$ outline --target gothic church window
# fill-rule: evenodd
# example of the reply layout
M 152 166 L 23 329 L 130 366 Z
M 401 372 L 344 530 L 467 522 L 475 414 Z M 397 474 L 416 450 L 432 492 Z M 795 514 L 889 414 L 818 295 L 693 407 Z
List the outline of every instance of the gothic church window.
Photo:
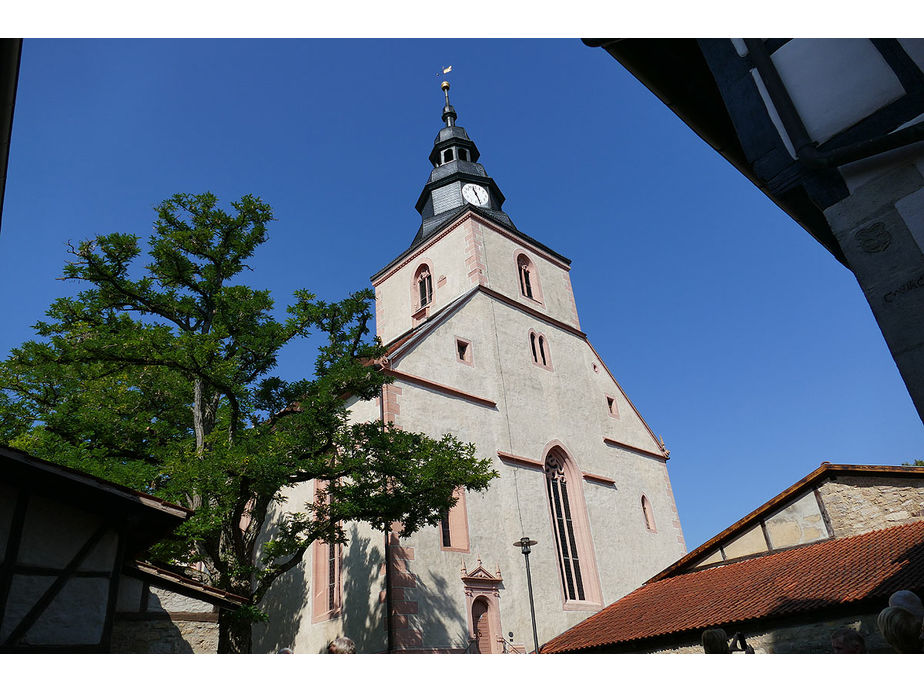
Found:
M 432 282 L 432 277 L 428 266 L 425 264 L 419 267 L 415 274 L 415 282 L 417 289 L 418 304 L 417 309 L 422 308 L 428 305 L 432 302 L 433 293 Z
M 547 456 L 545 464 L 545 472 L 549 505 L 552 517 L 561 578 L 566 600 L 586 600 L 585 582 L 581 559 L 579 554 L 576 522 L 572 511 L 573 503 L 570 493 L 568 476 L 575 476 L 567 474 L 566 467 L 569 462 L 561 450 L 553 449 Z M 580 493 L 579 487 L 575 492 Z
M 541 295 L 537 271 L 534 264 L 524 253 L 520 253 L 516 259 L 520 291 L 522 296 L 536 301 L 541 303 Z
M 542 335 L 531 330 L 529 334 L 531 351 L 533 363 L 544 367 L 551 370 L 550 354 L 547 339 Z

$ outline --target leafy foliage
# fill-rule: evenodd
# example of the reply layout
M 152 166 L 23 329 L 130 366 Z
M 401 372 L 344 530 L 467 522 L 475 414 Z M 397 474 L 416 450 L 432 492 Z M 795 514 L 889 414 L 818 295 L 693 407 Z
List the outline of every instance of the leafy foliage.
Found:
M 203 577 L 223 589 L 251 596 L 257 605 L 275 579 L 300 562 L 307 547 L 316 540 L 343 541 L 342 522 L 364 521 L 383 531 L 400 521 L 405 536 L 433 523 L 454 503 L 453 489 L 484 490 L 496 475 L 489 460 L 474 457 L 474 448 L 447 435 L 439 440 L 376 423 L 350 424 L 346 403 L 376 397 L 388 379 L 374 364 L 385 352 L 379 340 L 369 338 L 371 290 L 359 291 L 337 303 L 322 302 L 306 291 L 297 291 L 283 321 L 273 318 L 270 293 L 231 283 L 264 240 L 273 211 L 257 197 L 245 196 L 224 212 L 213 194 L 177 195 L 159 205 L 143 273 L 136 277 L 130 272 L 142 255 L 138 237 L 127 234 L 102 235 L 73 248 L 63 275 L 87 287 L 76 296 L 57 299 L 35 327 L 40 339 L 22 344 L 0 366 L 0 435 L 4 442 L 32 453 L 191 507 L 197 512 L 174 537 L 156 547 L 155 556 L 193 573 L 192 565 L 204 565 Z M 279 349 L 313 331 L 323 336 L 312 378 L 288 383 L 272 375 Z M 287 488 L 314 480 L 326 491 L 301 511 L 282 514 L 260 551 L 271 506 L 285 499 Z M 256 610 L 238 613 L 237 621 L 252 621 Z

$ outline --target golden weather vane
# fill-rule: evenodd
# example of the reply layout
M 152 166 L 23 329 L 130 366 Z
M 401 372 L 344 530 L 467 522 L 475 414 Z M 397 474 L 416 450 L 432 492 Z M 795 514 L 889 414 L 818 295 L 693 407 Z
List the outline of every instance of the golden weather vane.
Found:
M 447 66 L 449 67 L 443 67 L 441 68 L 441 72 L 438 72 L 436 76 L 440 77 L 443 75 L 447 74 L 453 70 L 452 65 Z

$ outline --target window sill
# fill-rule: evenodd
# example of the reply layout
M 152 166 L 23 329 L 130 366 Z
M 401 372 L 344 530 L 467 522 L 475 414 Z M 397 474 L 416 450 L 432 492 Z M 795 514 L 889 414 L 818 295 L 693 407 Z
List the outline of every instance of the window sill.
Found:
M 564 602 L 563 607 L 563 611 L 590 611 L 595 612 L 600 611 L 603 607 L 602 602 L 572 600 Z

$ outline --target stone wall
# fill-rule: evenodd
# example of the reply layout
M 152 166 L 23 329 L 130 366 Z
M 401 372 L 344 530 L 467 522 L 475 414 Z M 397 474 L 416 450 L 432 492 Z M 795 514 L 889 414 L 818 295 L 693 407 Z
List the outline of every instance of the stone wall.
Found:
M 112 653 L 216 653 L 218 645 L 218 613 L 210 603 L 163 588 L 155 586 L 131 576 L 123 575 L 120 583 L 110 647 Z
M 113 626 L 110 652 L 115 653 L 154 654 L 159 653 L 171 654 L 180 653 L 213 654 L 217 652 L 218 642 L 218 622 L 187 621 L 169 618 L 160 618 L 128 619 L 122 615 L 116 617 Z
M 832 653 L 830 637 L 835 630 L 845 626 L 855 629 L 863 636 L 869 653 L 893 653 L 891 649 L 882 637 L 876 624 L 877 612 L 811 621 L 750 632 L 743 631 L 747 644 L 754 648 L 755 654 L 819 654 Z M 638 651 L 645 653 L 691 654 L 702 653 L 701 643 L 697 640 L 679 643 L 672 647 Z M 729 638 L 735 631 L 728 631 Z
M 819 490 L 835 536 L 839 538 L 908 523 L 924 518 L 924 479 L 850 476 L 835 477 L 821 485 Z

